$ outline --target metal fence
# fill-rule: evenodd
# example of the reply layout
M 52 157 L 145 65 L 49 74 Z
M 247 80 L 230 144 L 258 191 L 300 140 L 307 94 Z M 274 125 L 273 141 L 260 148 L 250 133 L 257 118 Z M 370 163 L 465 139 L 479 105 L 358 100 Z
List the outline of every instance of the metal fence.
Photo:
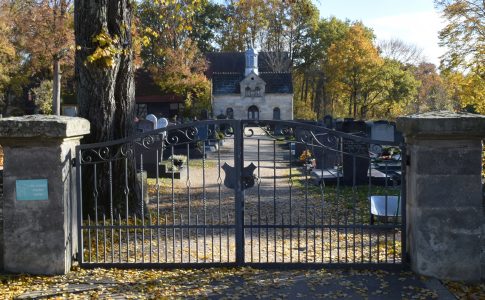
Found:
M 406 160 L 404 145 L 367 139 L 356 134 L 347 134 L 319 126 L 289 121 L 210 120 L 160 129 L 117 141 L 78 146 L 76 159 L 79 225 L 79 260 L 82 266 L 150 267 L 215 266 L 245 265 L 260 266 L 330 266 L 401 267 L 405 251 L 405 175 L 402 166 Z

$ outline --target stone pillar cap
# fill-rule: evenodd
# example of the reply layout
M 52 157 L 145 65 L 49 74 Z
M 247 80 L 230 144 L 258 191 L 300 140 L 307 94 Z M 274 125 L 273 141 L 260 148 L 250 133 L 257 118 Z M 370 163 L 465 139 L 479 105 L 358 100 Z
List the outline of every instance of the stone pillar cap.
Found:
M 58 138 L 65 138 L 86 135 L 90 133 L 90 124 L 88 120 L 82 118 L 76 117 L 45 115 L 24 115 L 26 116 L 4 118 L 0 119 L 0 139 L 13 138 L 30 138 L 35 137 Z
M 433 111 L 428 113 L 415 114 L 397 118 L 397 129 L 402 132 L 405 136 L 424 137 L 430 137 L 434 136 L 439 137 L 446 137 L 453 136 L 457 138 L 474 137 L 485 138 L 485 116 L 476 114 L 466 113 L 457 113 L 449 111 Z

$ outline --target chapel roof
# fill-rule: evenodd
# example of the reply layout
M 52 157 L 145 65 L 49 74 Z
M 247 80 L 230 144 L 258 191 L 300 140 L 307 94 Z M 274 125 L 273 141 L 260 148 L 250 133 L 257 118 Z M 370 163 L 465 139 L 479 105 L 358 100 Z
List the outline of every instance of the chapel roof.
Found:
M 206 73 L 208 78 L 212 80 L 213 90 L 213 95 L 230 94 L 240 94 L 240 82 L 244 79 L 245 63 L 245 52 L 214 52 L 205 54 L 209 65 L 208 69 Z M 266 93 L 293 93 L 293 88 L 291 70 L 288 53 L 284 53 L 280 56 L 270 52 L 260 52 L 258 56 L 258 63 L 259 77 L 266 83 L 265 90 Z M 275 72 L 275 64 L 279 65 L 277 68 L 279 72 Z M 276 61 L 283 62 L 278 63 Z

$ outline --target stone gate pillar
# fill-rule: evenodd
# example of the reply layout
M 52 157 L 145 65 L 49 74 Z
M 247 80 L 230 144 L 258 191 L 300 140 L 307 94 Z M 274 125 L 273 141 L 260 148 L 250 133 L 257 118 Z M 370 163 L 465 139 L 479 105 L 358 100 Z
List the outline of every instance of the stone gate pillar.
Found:
M 443 279 L 477 281 L 485 277 L 482 248 L 484 227 L 484 202 L 482 190 L 482 140 L 485 136 L 485 116 L 463 113 L 453 113 L 445 111 L 439 111 L 397 118 L 397 127 L 404 135 L 408 153 L 407 170 L 407 203 L 406 207 L 407 219 L 407 247 L 412 269 L 417 273 Z
M 3 236 L 4 253 L 2 258 L 4 270 L 8 272 L 38 274 L 65 274 L 70 270 L 72 257 L 76 254 L 77 244 L 76 193 L 74 187 L 76 183 L 72 160 L 75 156 L 75 147 L 83 136 L 89 133 L 90 125 L 87 120 L 80 118 L 35 115 L 0 119 L 0 143 L 4 150 L 4 194 L 3 213 L 4 217 Z

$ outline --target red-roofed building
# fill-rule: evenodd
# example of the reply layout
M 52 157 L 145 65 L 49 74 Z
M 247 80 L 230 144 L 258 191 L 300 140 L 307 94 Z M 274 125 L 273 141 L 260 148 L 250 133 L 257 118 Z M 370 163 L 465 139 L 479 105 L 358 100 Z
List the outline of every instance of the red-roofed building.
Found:
M 184 101 L 182 97 L 175 95 L 168 95 L 162 91 L 158 85 L 157 85 L 149 71 L 145 69 L 138 69 L 135 74 L 135 92 L 136 110 L 135 112 L 138 118 L 144 119 L 149 114 L 154 114 L 157 118 L 164 117 L 171 120 L 174 116 L 180 117 L 183 109 Z

